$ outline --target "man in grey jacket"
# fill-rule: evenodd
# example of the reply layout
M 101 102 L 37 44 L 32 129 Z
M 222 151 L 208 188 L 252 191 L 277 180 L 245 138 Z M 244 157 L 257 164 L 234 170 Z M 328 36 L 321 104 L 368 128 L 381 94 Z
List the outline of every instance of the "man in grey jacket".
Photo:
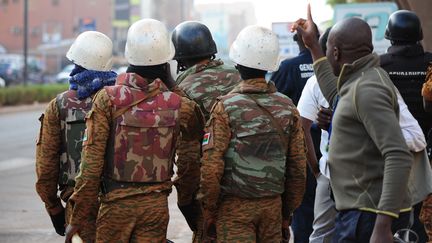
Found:
M 309 7 L 307 20 L 298 20 L 293 28 L 302 34 L 304 42 L 311 51 L 314 62 L 314 69 L 321 89 L 325 97 L 331 104 L 336 93 L 340 96 L 333 118 L 330 140 L 329 163 L 331 182 L 338 214 L 336 220 L 334 241 L 339 242 L 392 242 L 392 232 L 407 226 L 410 208 L 410 199 L 407 188 L 408 178 L 413 160 L 402 135 L 398 121 L 399 112 L 396 91 L 386 72 L 379 67 L 379 57 L 373 53 L 371 29 L 362 19 L 352 18 L 341 21 L 334 26 L 329 35 L 326 58 L 322 52 L 317 40 Z M 337 88 L 333 85 L 334 75 L 338 76 Z

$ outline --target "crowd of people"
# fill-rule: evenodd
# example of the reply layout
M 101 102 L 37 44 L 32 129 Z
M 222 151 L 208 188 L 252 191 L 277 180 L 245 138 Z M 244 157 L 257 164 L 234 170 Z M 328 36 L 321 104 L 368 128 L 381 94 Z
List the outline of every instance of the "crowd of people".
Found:
M 308 19 L 299 19 L 291 26 L 300 49 L 299 56 L 280 63 L 278 38 L 271 30 L 258 26 L 248 26 L 241 31 L 231 46 L 229 56 L 235 65 L 231 67 L 216 58 L 217 47 L 207 26 L 194 20 L 181 23 L 170 34 L 162 22 L 152 19 L 142 19 L 132 24 L 128 30 L 125 52 L 128 67 L 126 73 L 118 75 L 112 71 L 112 42 L 105 34 L 95 31 L 82 32 L 76 39 L 65 56 L 75 65 L 70 75 L 70 88 L 53 99 L 39 119 L 41 123 L 36 149 L 37 191 L 45 205 L 56 232 L 70 242 L 78 236 L 84 242 L 170 242 L 166 237 L 169 215 L 167 199 L 174 185 L 177 191 L 177 204 L 193 234 L 192 242 L 256 242 L 269 243 L 290 241 L 292 228 L 294 243 L 311 242 L 432 242 L 432 175 L 430 163 L 432 138 L 432 57 L 420 44 L 423 37 L 420 21 L 414 12 L 403 10 L 397 11 L 390 16 L 385 36 L 392 44 L 386 54 L 379 56 L 373 52 L 371 27 L 360 18 L 349 18 L 339 22 L 320 35 L 308 6 Z M 176 60 L 178 76 L 175 81 L 171 76 L 169 62 Z M 266 79 L 267 72 L 273 72 L 270 80 Z

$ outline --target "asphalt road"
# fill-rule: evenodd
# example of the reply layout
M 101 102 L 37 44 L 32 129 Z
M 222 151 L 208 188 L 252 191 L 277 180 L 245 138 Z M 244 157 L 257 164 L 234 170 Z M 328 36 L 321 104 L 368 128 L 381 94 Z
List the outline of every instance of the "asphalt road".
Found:
M 53 229 L 49 218 L 40 199 L 36 193 L 34 185 L 36 178 L 34 160 L 36 138 L 39 128 L 39 123 L 38 118 L 42 111 L 41 107 L 36 110 L 18 112 L 0 113 L 0 223 L 0 243 L 41 242 L 48 242 L 52 243 L 63 242 L 64 238 L 56 235 Z M 190 242 L 191 236 L 192 235 L 176 205 L 176 195 L 174 190 L 169 199 L 170 217 L 170 222 L 168 228 L 168 238 L 177 243 Z

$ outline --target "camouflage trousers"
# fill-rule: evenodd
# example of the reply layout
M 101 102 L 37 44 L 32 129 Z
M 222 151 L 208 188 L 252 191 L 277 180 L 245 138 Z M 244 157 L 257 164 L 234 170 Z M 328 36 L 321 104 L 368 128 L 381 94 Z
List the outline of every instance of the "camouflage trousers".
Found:
M 92 206 L 92 210 L 90 210 L 90 212 L 87 216 L 86 221 L 82 222 L 80 229 L 78 233 L 78 234 L 83 241 L 83 242 L 87 243 L 91 243 L 95 242 L 96 234 L 96 220 L 99 208 L 99 204 L 100 203 L 96 202 Z M 66 212 L 65 210 L 66 215 L 65 216 L 67 224 L 69 224 L 71 218 L 72 212 L 72 206 L 70 202 L 66 203 Z
M 229 243 L 237 242 L 246 243 L 252 242 L 269 243 L 276 243 L 281 241 L 282 237 L 281 227 L 282 225 L 281 199 L 280 195 L 275 197 L 255 199 L 245 199 L 234 197 L 224 197 L 219 207 L 216 225 L 217 237 L 217 241 Z
M 166 235 L 169 218 L 167 192 L 154 192 L 147 194 L 140 194 L 108 202 L 102 202 L 100 208 L 97 220 L 97 225 L 96 242 L 111 242 L 122 243 L 135 242 L 158 243 L 166 243 Z
M 432 194 L 430 194 L 423 202 L 422 208 L 419 216 L 421 221 L 424 225 L 429 241 L 428 242 L 432 243 Z

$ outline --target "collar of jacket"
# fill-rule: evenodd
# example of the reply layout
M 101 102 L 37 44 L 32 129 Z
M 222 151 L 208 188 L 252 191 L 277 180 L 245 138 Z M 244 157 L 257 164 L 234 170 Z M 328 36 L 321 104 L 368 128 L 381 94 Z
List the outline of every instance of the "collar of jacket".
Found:
M 163 91 L 167 91 L 168 89 L 163 82 L 159 78 L 152 80 L 146 79 L 135 73 L 125 73 L 125 74 L 118 78 L 116 84 L 118 85 L 122 85 L 127 86 L 131 88 L 138 89 L 143 91 L 146 93 L 150 92 L 156 89 L 160 89 L 163 93 Z
M 369 69 L 373 67 L 378 67 L 379 65 L 379 57 L 376 53 L 372 53 L 358 59 L 352 63 L 346 64 L 344 64 L 339 75 L 337 83 L 338 92 L 340 92 L 341 87 L 345 84 L 347 80 L 353 79 L 356 76 L 361 75 L 362 71 L 368 70 Z
M 215 59 L 217 60 L 210 60 L 209 62 L 202 64 L 200 63 L 195 65 L 190 68 L 191 69 L 191 73 L 197 73 L 209 68 L 210 68 L 222 65 L 225 63 L 219 59 Z M 186 71 L 188 71 L 187 69 Z
M 421 44 L 416 44 L 412 45 L 394 45 L 389 47 L 387 51 L 388 54 L 399 56 L 419 56 L 424 54 L 424 50 Z
M 176 80 L 176 84 L 179 85 L 184 79 L 190 75 L 201 72 L 206 69 L 222 65 L 224 64 L 222 60 L 218 59 L 214 60 L 211 60 L 205 63 L 199 63 L 189 68 L 183 72 L 178 76 Z
M 311 56 L 311 51 L 310 53 L 309 49 L 305 48 L 305 49 L 299 52 L 298 56 L 304 55 Z
M 275 86 L 273 82 L 266 83 L 268 82 L 263 78 L 258 78 L 256 79 L 250 79 L 241 81 L 230 93 L 273 93 L 277 91 Z

